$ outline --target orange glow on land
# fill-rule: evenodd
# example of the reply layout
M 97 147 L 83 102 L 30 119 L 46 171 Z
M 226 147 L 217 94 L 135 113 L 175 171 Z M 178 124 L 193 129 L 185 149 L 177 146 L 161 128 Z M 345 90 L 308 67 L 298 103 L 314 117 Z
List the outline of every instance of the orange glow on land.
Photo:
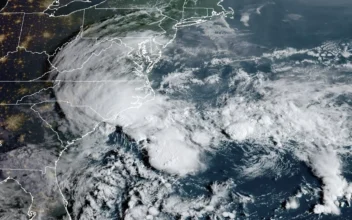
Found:
M 71 26 L 75 23 L 74 22 L 72 16 L 67 16 L 63 18 L 63 21 L 66 25 Z
M 24 123 L 25 120 L 25 116 L 23 114 L 19 114 L 17 115 L 13 115 L 8 117 L 5 121 L 5 128 L 8 130 L 12 131 L 16 131 L 20 129 Z
M 51 38 L 52 36 L 52 34 L 50 32 L 46 31 L 43 32 L 43 37 L 46 38 Z
M 39 0 L 40 2 L 40 8 L 47 8 L 51 5 L 53 5 L 51 4 L 55 1 L 49 0 Z M 30 0 L 28 1 L 32 1 L 34 0 Z
M 3 40 L 4 42 L 7 36 L 4 34 L 0 34 L 0 43 L 3 43 Z
M 42 112 L 53 111 L 54 107 L 54 104 L 50 103 L 46 103 L 48 104 L 45 104 L 39 107 L 39 110 L 42 114 Z
M 0 63 L 4 63 L 8 60 L 6 56 L 4 56 L 0 58 Z
M 22 143 L 25 141 L 25 137 L 26 135 L 25 134 L 21 134 L 19 138 L 18 139 L 19 142 Z
M 25 62 L 21 59 L 18 59 L 17 62 L 17 64 L 23 64 Z
M 18 91 L 18 93 L 22 95 L 27 93 L 29 90 L 28 88 L 22 87 L 24 88 L 20 88 Z
M 33 38 L 33 37 L 29 35 L 30 36 L 26 36 L 25 40 L 22 42 L 20 46 L 24 48 L 28 48 L 30 42 Z

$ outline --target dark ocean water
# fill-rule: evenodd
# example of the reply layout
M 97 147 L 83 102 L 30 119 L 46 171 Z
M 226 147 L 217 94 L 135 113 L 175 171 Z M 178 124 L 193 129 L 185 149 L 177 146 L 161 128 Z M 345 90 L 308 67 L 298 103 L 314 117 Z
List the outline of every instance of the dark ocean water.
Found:
M 320 45 L 324 42 L 331 40 L 339 40 L 350 39 L 352 32 L 352 20 L 350 19 L 352 14 L 352 2 L 345 0 L 327 1 L 309 0 L 305 1 L 283 0 L 276 0 L 272 1 L 262 0 L 258 1 L 252 0 L 239 0 L 237 1 L 224 1 L 223 5 L 226 7 L 231 7 L 241 12 L 236 14 L 236 18 L 231 23 L 235 26 L 241 26 L 240 20 L 241 13 L 247 12 L 250 14 L 249 27 L 246 27 L 251 33 L 250 41 L 256 44 L 273 48 L 293 47 L 298 49 L 303 48 L 310 48 Z M 260 7 L 260 14 L 255 10 Z
M 232 189 L 233 193 L 238 193 L 245 196 L 250 196 L 254 199 L 253 203 L 235 205 L 234 208 L 237 212 L 239 218 L 260 219 L 269 219 L 270 217 L 281 216 L 285 219 L 289 219 L 310 210 L 315 203 L 319 202 L 319 198 L 309 194 L 303 195 L 300 201 L 300 208 L 288 211 L 284 210 L 285 200 L 291 196 L 295 195 L 300 190 L 300 186 L 306 183 L 313 187 L 319 187 L 320 183 L 318 179 L 313 176 L 309 168 L 303 163 L 297 161 L 289 155 L 283 155 L 282 159 L 283 163 L 282 165 L 286 167 L 283 173 L 276 170 L 269 170 L 258 177 L 242 176 L 240 171 L 236 168 L 243 166 L 249 155 L 245 155 L 243 149 L 256 147 L 249 144 L 246 146 L 239 146 L 235 144 L 231 144 L 211 157 L 207 164 L 209 169 L 195 176 L 191 176 L 180 180 L 180 192 L 186 196 L 193 197 L 210 194 L 209 186 L 215 182 L 225 182 L 230 179 L 233 180 L 236 186 Z M 299 219 L 317 219 L 317 216 L 311 215 L 306 215 Z M 259 151 L 255 156 L 261 156 Z M 260 152 L 265 154 L 266 152 Z
M 4 1 L 0 1 L 0 11 L 7 3 L 7 1 L 3 0 Z

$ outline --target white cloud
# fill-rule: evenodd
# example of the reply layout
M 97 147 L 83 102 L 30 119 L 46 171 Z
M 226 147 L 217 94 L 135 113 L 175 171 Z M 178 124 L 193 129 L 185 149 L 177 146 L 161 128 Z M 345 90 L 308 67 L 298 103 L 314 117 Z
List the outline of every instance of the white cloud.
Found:
M 219 82 L 220 81 L 220 77 L 216 74 L 217 75 L 212 75 L 206 78 L 204 81 L 209 84 L 215 84 Z
M 242 14 L 240 20 L 243 24 L 244 26 L 248 27 L 249 25 L 249 23 L 248 23 L 250 19 L 250 14 L 247 12 L 243 13 Z
M 200 159 L 201 154 L 210 149 L 210 138 L 199 139 L 199 134 L 208 132 L 209 123 L 201 119 L 196 112 L 194 104 L 183 101 L 170 100 L 167 96 L 155 94 L 144 71 L 140 69 L 144 62 L 142 58 L 151 51 L 143 47 L 143 42 L 137 43 L 135 38 L 124 39 L 122 44 L 113 43 L 105 52 L 91 58 L 83 68 L 73 71 L 61 72 L 56 76 L 56 80 L 64 80 L 54 89 L 58 100 L 69 102 L 72 105 L 60 104 L 67 117 L 71 118 L 74 125 L 70 129 L 79 129 L 84 126 L 93 127 L 101 121 L 107 122 L 113 126 L 117 125 L 122 127 L 125 133 L 140 143 L 140 147 L 147 150 L 150 164 L 156 168 L 174 174 L 184 175 L 202 170 L 204 166 Z M 100 51 L 105 44 L 112 44 L 107 41 L 96 43 L 82 39 L 74 42 L 60 52 L 54 61 L 54 65 L 59 69 L 64 69 L 71 65 L 71 60 L 63 57 L 75 56 L 76 52 L 89 47 L 89 53 Z M 164 77 L 163 82 L 168 84 L 172 89 L 181 87 L 191 76 L 174 73 Z M 150 32 L 141 32 L 142 36 L 151 37 L 157 34 Z M 120 55 L 132 47 L 133 51 L 128 55 Z M 139 48 L 143 48 L 145 55 L 141 56 Z M 89 108 L 72 108 L 72 106 L 84 106 Z M 74 62 L 83 63 L 78 58 Z M 118 54 L 118 60 L 114 54 Z M 144 43 L 153 43 L 149 41 Z M 196 130 L 197 134 L 193 135 Z
M 297 209 L 299 207 L 299 203 L 298 199 L 294 197 L 290 197 L 286 202 L 285 204 L 285 208 L 288 209 Z
M 323 204 L 319 204 L 315 206 L 313 211 L 318 214 L 325 213 L 340 214 L 339 204 L 340 205 L 339 199 L 341 199 L 344 197 L 350 197 L 352 191 L 352 187 L 341 174 L 341 163 L 339 159 L 334 150 L 323 150 L 322 152 L 318 152 L 310 157 L 310 163 L 314 173 L 317 177 L 321 178 L 323 185 L 322 187 L 323 191 Z

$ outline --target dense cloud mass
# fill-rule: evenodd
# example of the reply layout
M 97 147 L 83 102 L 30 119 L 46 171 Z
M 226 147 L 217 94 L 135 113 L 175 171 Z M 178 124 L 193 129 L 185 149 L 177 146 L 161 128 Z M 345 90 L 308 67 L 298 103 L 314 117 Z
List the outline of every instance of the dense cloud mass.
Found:
M 10 179 L 6 179 L 0 183 L 1 188 L 0 186 L 1 203 L 2 205 L 0 217 L 2 219 L 18 219 L 22 220 L 27 219 L 27 215 L 28 207 L 31 203 L 31 196 L 22 189 L 20 184 L 14 180 Z
M 253 163 L 249 161 L 241 168 L 243 176 L 256 176 L 264 169 L 274 169 L 283 153 L 289 153 L 299 160 L 305 162 L 322 182 L 323 202 L 314 207 L 314 213 L 339 214 L 341 199 L 351 200 L 352 185 L 343 177 L 341 155 L 346 155 L 346 147 L 351 145 L 351 103 L 344 101 L 343 97 L 351 97 L 352 91 L 350 76 L 344 73 L 345 66 L 326 67 L 317 57 L 316 49 L 301 51 L 291 49 L 267 53 L 257 57 L 251 57 L 252 62 L 259 66 L 264 63 L 271 64 L 272 74 L 267 73 L 258 69 L 252 72 L 238 65 L 237 60 L 251 51 L 253 46 L 244 40 L 247 35 L 234 32 L 221 17 L 197 27 L 192 36 L 206 39 L 191 46 L 182 41 L 192 37 L 187 35 L 187 30 L 166 49 L 160 46 L 172 40 L 154 30 L 145 30 L 122 33 L 123 38 L 116 38 L 116 24 L 128 28 L 128 23 L 116 23 L 117 18 L 105 21 L 102 30 L 96 25 L 85 31 L 98 37 L 96 41 L 89 38 L 76 38 L 59 51 L 53 63 L 57 71 L 51 77 L 58 81 L 55 91 L 56 99 L 71 103 L 60 105 L 66 116 L 72 119 L 68 129 L 73 133 L 85 135 L 83 127 L 98 128 L 69 149 L 63 155 L 58 167 L 60 184 L 69 202 L 69 210 L 77 219 L 114 219 L 114 211 L 126 219 L 151 219 L 155 216 L 197 216 L 214 215 L 233 219 L 237 215 L 232 209 L 232 203 L 243 203 L 254 202 L 254 198 L 231 192 L 236 186 L 231 180 L 224 183 L 213 183 L 210 197 L 186 198 L 173 194 L 176 186 L 171 183 L 176 179 L 199 173 L 207 169 L 206 153 L 216 152 L 227 142 L 260 144 L 270 151 L 269 158 L 261 158 Z M 164 65 L 173 63 L 172 70 L 160 76 L 155 69 L 148 68 L 158 62 L 159 70 Z M 299 54 L 307 55 L 311 62 L 288 62 L 285 58 Z M 222 38 L 207 30 L 207 25 L 216 25 L 223 30 Z M 300 205 L 296 196 L 286 202 L 286 209 L 296 209 Z M 108 133 L 113 140 L 118 144 L 109 144 Z M 136 40 L 135 36 L 144 36 L 145 41 Z M 246 48 L 240 52 L 230 47 Z M 235 39 L 231 42 L 226 41 L 230 35 Z M 204 73 L 200 70 L 206 68 L 212 70 Z M 207 101 L 202 100 L 204 96 L 212 97 Z M 342 49 L 336 56 L 343 56 Z M 128 148 L 136 149 L 132 154 Z

